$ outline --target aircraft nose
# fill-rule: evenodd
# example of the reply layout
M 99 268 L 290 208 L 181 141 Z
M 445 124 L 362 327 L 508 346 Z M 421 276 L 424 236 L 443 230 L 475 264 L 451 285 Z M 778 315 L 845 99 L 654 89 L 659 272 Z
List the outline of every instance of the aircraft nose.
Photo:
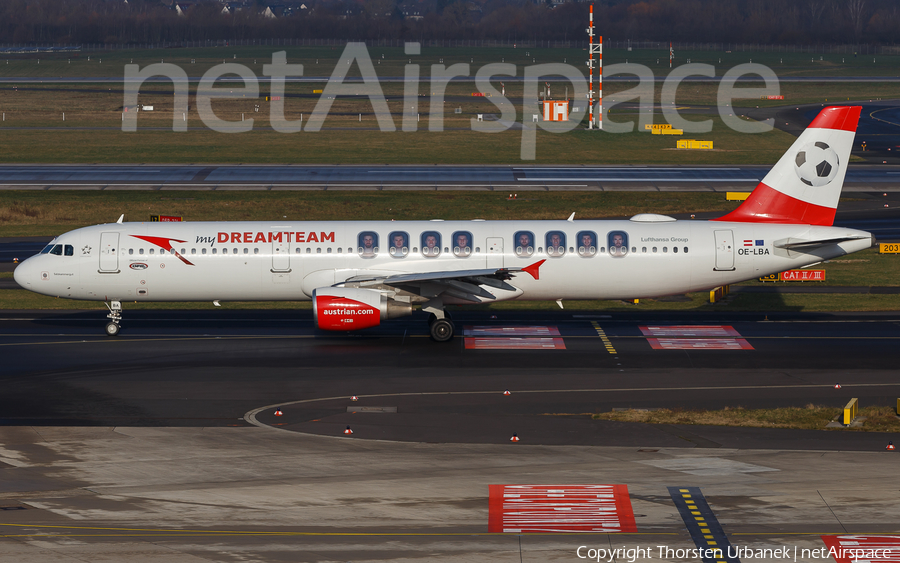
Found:
M 25 289 L 30 289 L 33 285 L 35 281 L 34 273 L 35 273 L 34 259 L 29 258 L 21 262 L 14 270 L 14 280 L 19 286 Z

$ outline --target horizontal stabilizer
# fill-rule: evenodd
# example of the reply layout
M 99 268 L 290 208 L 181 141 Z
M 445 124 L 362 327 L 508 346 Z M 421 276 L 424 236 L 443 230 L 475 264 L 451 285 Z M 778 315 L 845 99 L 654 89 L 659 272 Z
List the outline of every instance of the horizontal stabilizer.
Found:
M 850 241 L 867 239 L 872 237 L 860 236 L 848 236 L 844 237 L 807 241 L 792 239 L 786 239 L 783 241 L 776 241 L 774 244 L 775 248 L 779 248 L 789 250 L 805 250 L 813 248 L 832 245 Z

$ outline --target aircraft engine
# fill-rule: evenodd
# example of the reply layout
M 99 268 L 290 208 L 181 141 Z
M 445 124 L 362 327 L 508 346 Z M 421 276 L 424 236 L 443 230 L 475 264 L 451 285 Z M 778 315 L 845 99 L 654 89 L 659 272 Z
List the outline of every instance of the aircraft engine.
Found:
M 412 304 L 390 300 L 386 294 L 376 290 L 356 288 L 327 287 L 314 289 L 312 297 L 314 318 L 318 327 L 323 330 L 344 331 L 358 330 L 380 325 L 381 320 L 412 315 Z

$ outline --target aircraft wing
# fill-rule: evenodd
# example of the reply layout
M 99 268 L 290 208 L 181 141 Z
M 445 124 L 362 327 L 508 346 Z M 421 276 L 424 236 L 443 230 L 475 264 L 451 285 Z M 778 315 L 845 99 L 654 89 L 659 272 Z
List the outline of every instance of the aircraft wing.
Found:
M 399 274 L 384 276 L 355 276 L 342 283 L 358 284 L 362 287 L 375 285 L 391 287 L 430 297 L 446 294 L 467 301 L 478 303 L 485 299 L 494 300 L 496 296 L 481 286 L 486 286 L 515 293 L 518 289 L 506 282 L 521 273 L 526 273 L 539 280 L 539 269 L 545 259 L 522 268 L 494 268 Z

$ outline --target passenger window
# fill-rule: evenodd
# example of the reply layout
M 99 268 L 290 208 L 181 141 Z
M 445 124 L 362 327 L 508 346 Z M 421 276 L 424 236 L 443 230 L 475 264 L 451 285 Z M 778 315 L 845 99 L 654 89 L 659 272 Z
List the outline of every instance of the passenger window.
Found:
M 597 251 L 597 236 L 595 232 L 591 231 L 581 231 L 576 234 L 576 239 L 578 246 L 578 252 L 581 257 L 590 257 L 595 255 Z
M 530 257 L 534 252 L 534 234 L 529 231 L 519 231 L 514 234 L 515 248 L 515 254 L 519 257 Z
M 64 250 L 64 255 L 67 256 L 73 256 L 74 254 L 74 247 L 71 245 L 65 245 Z
M 184 248 L 181 249 L 181 253 L 182 255 L 186 254 L 186 249 Z
M 636 247 L 632 247 L 631 251 L 632 253 L 636 253 L 637 250 Z
M 61 245 L 54 245 L 52 249 L 50 250 L 50 254 L 57 255 L 62 255 L 63 246 Z
M 436 257 L 440 255 L 441 251 L 441 234 L 435 231 L 427 231 L 421 234 L 422 253 L 426 257 Z
M 217 254 L 217 248 L 212 248 L 212 253 L 213 255 Z
M 561 257 L 565 255 L 566 235 L 561 231 L 551 231 L 546 234 L 546 240 L 547 252 L 550 257 Z
M 470 231 L 457 231 L 452 234 L 453 254 L 458 257 L 463 258 L 470 256 L 472 251 L 472 245 L 473 237 Z
M 678 251 L 678 247 L 673 247 L 673 253 L 677 253 Z
M 340 247 L 337 248 L 337 252 L 338 254 L 342 253 L 342 248 Z
M 201 250 L 201 254 L 205 255 L 207 254 L 207 250 L 208 249 L 204 248 Z
M 407 232 L 399 231 L 395 231 L 388 234 L 389 249 L 389 254 L 395 258 L 402 258 L 408 255 L 409 251 L 409 236 Z
M 378 234 L 373 231 L 365 231 L 358 234 L 358 254 L 364 258 L 373 258 L 377 256 L 379 243 Z
M 130 248 L 128 251 L 129 256 L 130 255 L 133 255 L 134 251 L 135 250 Z
M 191 250 L 191 254 L 194 255 L 197 253 L 196 250 L 196 248 L 192 248 Z
M 480 247 L 476 247 L 475 249 L 475 253 L 480 253 Z
M 153 255 L 155 253 L 155 249 L 151 248 L 148 250 L 148 254 Z
M 642 247 L 642 253 L 647 253 L 647 247 Z
M 623 231 L 612 231 L 607 234 L 609 251 L 610 255 L 616 257 L 623 257 L 627 255 L 628 251 L 628 234 Z
M 249 254 L 249 249 L 244 247 L 243 252 L 245 255 Z
M 145 249 L 141 248 L 138 251 L 139 256 L 144 254 L 144 250 Z
M 259 254 L 259 248 L 254 248 L 254 254 L 257 255 Z
M 331 252 L 332 254 L 332 248 L 330 247 L 328 247 L 326 251 L 326 253 L 330 254 Z
M 653 253 L 657 253 L 657 247 L 652 247 L 652 251 Z
M 306 248 L 306 253 L 309 254 L 311 253 L 311 248 L 309 247 Z
M 663 253 L 667 253 L 668 249 L 667 251 L 667 247 L 663 247 Z
M 233 254 L 238 254 L 238 248 L 233 248 Z
M 685 253 L 688 253 L 688 247 L 685 246 L 683 249 L 684 254 Z
M 317 254 L 321 254 L 322 249 L 321 248 L 317 248 L 316 250 Z

